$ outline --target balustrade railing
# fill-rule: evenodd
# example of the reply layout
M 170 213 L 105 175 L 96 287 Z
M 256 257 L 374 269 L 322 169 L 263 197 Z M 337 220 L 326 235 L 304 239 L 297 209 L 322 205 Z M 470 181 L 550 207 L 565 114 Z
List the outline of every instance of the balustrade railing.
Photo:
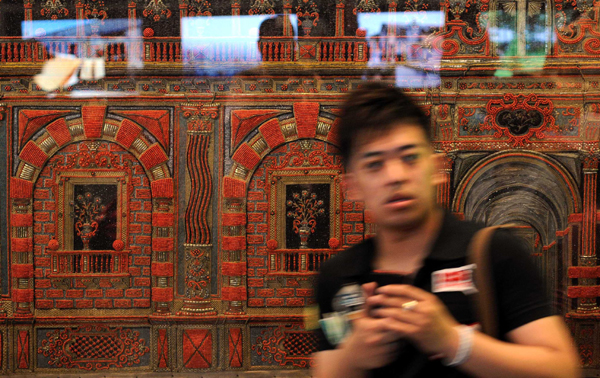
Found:
M 117 252 L 113 251 L 82 251 L 78 251 L 61 251 L 51 252 L 52 270 L 52 275 L 58 276 L 65 275 L 76 275 L 121 274 L 128 273 L 128 251 Z
M 258 40 L 250 38 L 228 39 L 215 39 L 189 38 L 183 39 L 168 37 L 139 38 L 119 37 L 105 37 L 92 39 L 72 37 L 44 37 L 36 39 L 23 39 L 16 37 L 2 37 L 0 41 L 0 63 L 37 63 L 45 61 L 59 54 L 70 54 L 80 58 L 103 57 L 107 63 L 139 61 L 151 63 L 165 63 L 184 62 L 188 64 L 261 62 L 325 61 L 348 62 L 366 61 L 369 54 L 369 44 L 364 38 L 356 37 L 339 38 L 329 37 L 271 37 Z
M 307 250 L 279 250 L 270 254 L 270 273 L 315 273 L 319 271 L 322 263 L 326 261 L 331 257 L 335 255 L 336 251 L 324 249 Z

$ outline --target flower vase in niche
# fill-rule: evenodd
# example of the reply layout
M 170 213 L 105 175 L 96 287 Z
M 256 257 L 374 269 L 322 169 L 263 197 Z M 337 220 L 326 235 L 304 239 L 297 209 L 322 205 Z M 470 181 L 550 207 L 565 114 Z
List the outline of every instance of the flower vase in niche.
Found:
M 77 196 L 74 204 L 74 211 L 73 216 L 75 220 L 75 229 L 83 244 L 83 250 L 90 250 L 90 240 L 97 234 L 99 225 L 98 222 L 105 218 L 106 206 L 102 204 L 102 199 L 98 196 L 94 197 L 90 192 L 86 192 L 85 194 Z
M 309 249 L 308 242 L 310 235 L 314 233 L 317 225 L 316 217 L 324 214 L 325 210 L 323 207 L 324 201 L 317 199 L 317 193 L 311 193 L 307 190 L 302 190 L 300 194 L 296 192 L 292 194 L 292 199 L 286 202 L 288 212 L 286 216 L 293 219 L 293 231 L 300 236 L 300 249 Z

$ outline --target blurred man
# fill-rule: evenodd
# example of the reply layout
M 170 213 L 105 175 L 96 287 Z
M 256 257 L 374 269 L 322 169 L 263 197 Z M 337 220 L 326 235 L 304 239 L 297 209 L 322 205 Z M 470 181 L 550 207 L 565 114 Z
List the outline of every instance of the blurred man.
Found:
M 386 377 L 573 377 L 578 375 L 578 359 L 567 328 L 559 316 L 554 316 L 535 268 L 521 244 L 504 231 L 495 231 L 489 251 L 497 306 L 499 339 L 478 332 L 476 309 L 471 295 L 477 292 L 472 276 L 475 266 L 467 263 L 468 245 L 479 226 L 457 220 L 437 206 L 435 200 L 436 185 L 443 180 L 440 170 L 440 156 L 434 153 L 429 138 L 429 120 L 419 108 L 398 89 L 372 82 L 351 93 L 344 106 L 340 126 L 341 150 L 346 166 L 346 180 L 354 199 L 363 201 L 372 214 L 377 227 L 377 236 L 347 250 L 325 263 L 318 279 L 317 296 L 323 333 L 322 350 L 316 354 L 314 376 L 321 378 Z

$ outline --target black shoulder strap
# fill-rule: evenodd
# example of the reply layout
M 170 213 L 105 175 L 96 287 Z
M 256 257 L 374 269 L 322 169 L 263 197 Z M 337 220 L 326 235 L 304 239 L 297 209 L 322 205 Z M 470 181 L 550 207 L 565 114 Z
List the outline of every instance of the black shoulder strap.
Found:
M 475 287 L 479 290 L 474 295 L 474 299 L 483 333 L 496 338 L 498 333 L 497 324 L 497 313 L 494 283 L 489 254 L 489 245 L 495 230 L 501 226 L 489 227 L 479 230 L 473 237 L 469 246 L 468 256 L 469 262 L 476 265 L 474 276 Z

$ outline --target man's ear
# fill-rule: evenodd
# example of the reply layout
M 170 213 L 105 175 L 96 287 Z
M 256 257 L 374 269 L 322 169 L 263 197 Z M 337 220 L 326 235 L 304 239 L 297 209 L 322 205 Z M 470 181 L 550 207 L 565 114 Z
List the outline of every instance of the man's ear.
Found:
M 359 187 L 354 174 L 352 173 L 343 173 L 341 176 L 341 185 L 343 194 L 345 199 L 352 201 L 363 201 L 363 196 L 362 192 Z
M 435 186 L 444 184 L 449 181 L 449 176 L 447 173 L 448 166 L 447 168 L 449 157 L 448 159 L 444 153 L 435 153 L 431 156 L 434 164 L 434 171 L 432 181 Z

